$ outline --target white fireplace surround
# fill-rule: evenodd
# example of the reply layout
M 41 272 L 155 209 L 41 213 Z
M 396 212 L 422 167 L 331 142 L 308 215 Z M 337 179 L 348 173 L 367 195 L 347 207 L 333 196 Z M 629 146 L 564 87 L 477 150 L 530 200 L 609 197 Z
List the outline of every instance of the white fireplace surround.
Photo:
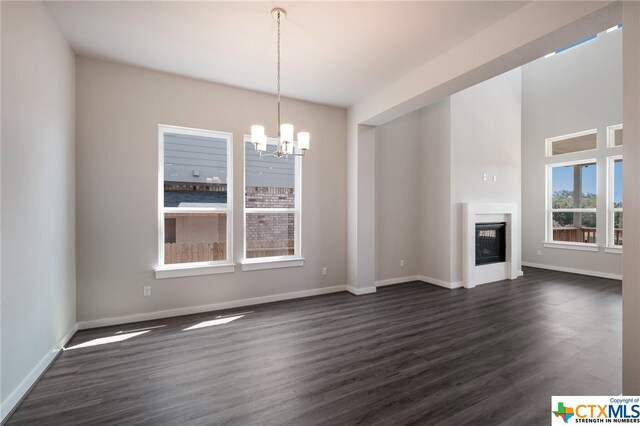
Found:
M 517 203 L 486 203 L 470 202 L 463 204 L 462 230 L 463 258 L 463 284 L 465 288 L 472 288 L 479 284 L 517 278 L 517 248 L 519 243 L 517 233 Z M 498 263 L 476 266 L 475 249 L 475 223 L 492 223 L 494 222 L 506 222 L 506 228 L 505 238 L 506 242 L 506 262 Z

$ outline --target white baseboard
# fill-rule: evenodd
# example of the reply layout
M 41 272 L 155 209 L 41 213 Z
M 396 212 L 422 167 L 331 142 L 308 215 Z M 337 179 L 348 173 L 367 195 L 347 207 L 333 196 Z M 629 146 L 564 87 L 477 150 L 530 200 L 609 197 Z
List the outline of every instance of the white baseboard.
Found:
M 397 278 L 387 279 L 383 280 L 375 281 L 375 287 L 385 286 L 398 284 L 421 280 L 420 279 L 420 277 L 416 275 L 417 276 L 409 276 Z
M 418 276 L 418 279 L 423 282 L 440 286 L 448 289 L 452 289 L 459 288 L 463 287 L 463 283 L 462 281 L 450 282 L 437 279 L 425 276 Z
M 528 262 L 522 262 L 522 266 L 532 267 L 536 268 L 552 270 L 557 271 L 577 274 L 597 277 L 611 279 L 622 280 L 622 274 L 615 274 L 593 271 L 579 269 L 560 266 L 551 265 L 534 263 Z
M 50 365 L 77 330 L 77 324 L 74 324 L 72 328 L 65 335 L 54 347 L 50 349 L 38 363 L 0 405 L 0 423 L 3 423 L 28 393 L 43 373 L 47 370 Z
M 417 275 L 413 276 L 409 276 L 389 279 L 377 281 L 375 283 L 375 287 L 385 286 L 410 282 L 415 281 L 421 281 L 427 283 L 437 285 L 449 289 L 453 289 L 463 287 L 462 281 L 453 282 L 449 282 L 425 276 L 421 275 Z M 347 290 L 355 294 L 355 292 L 348 289 Z
M 207 312 L 273 302 L 338 292 L 347 290 L 347 286 L 341 285 L 287 293 L 219 303 L 151 312 L 92 320 L 78 322 L 78 330 L 129 323 L 152 320 L 185 315 Z
M 374 286 L 361 288 L 357 288 L 349 285 L 345 287 L 347 291 L 355 295 L 362 295 L 374 293 L 376 292 L 376 287 Z
M 516 272 L 516 277 L 520 277 L 524 275 L 524 272 L 521 270 L 520 270 Z

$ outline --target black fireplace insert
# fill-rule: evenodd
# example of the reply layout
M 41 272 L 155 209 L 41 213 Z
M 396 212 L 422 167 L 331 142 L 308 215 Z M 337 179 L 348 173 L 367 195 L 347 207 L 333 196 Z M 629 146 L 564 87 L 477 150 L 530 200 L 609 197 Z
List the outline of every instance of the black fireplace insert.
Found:
M 497 263 L 501 263 L 506 261 L 506 222 L 499 222 L 497 223 L 476 223 L 475 227 L 476 243 L 476 266 Z

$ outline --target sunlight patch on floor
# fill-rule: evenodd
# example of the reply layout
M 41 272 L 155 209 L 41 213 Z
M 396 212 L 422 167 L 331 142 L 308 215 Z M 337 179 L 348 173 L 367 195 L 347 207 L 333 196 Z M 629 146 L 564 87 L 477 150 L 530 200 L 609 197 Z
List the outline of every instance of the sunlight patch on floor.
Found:
M 119 342 L 144 334 L 151 330 L 142 331 L 122 334 L 117 334 L 113 336 L 99 338 L 95 339 L 76 345 L 69 347 L 63 349 L 65 350 L 69 350 L 82 348 L 101 345 L 112 343 Z
M 187 331 L 202 328 L 229 323 L 240 318 L 244 317 L 244 315 L 236 315 L 238 316 L 223 317 L 219 317 L 213 320 L 205 321 L 194 325 L 184 329 L 183 331 Z
M 153 326 L 140 328 L 132 330 L 122 330 L 117 332 L 116 334 L 119 334 L 137 332 L 143 330 L 148 330 L 165 327 L 165 325 L 160 325 L 158 326 Z

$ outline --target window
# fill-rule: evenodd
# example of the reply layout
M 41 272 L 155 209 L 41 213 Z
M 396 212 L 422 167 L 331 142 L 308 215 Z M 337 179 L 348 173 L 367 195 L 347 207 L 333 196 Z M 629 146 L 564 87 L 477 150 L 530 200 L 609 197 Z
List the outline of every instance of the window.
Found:
M 607 226 L 607 246 L 604 251 L 611 253 L 621 253 L 623 244 L 623 158 L 622 154 L 623 136 L 623 125 L 620 124 L 607 127 L 607 167 L 608 171 L 607 176 Z
M 611 148 L 615 147 L 622 146 L 623 142 L 623 124 L 612 126 L 607 127 L 607 133 L 608 147 Z
M 232 175 L 231 134 L 212 131 L 159 125 L 159 266 L 156 276 L 161 278 L 180 275 L 163 274 L 158 271 L 200 267 L 214 267 L 210 270 L 184 274 L 193 275 L 200 273 L 230 272 L 234 269 L 214 268 L 231 265 Z
M 580 132 L 569 135 L 546 139 L 547 147 L 547 156 L 552 156 L 575 153 L 584 151 L 595 150 L 597 146 L 597 130 L 593 129 L 584 132 Z
M 559 49 L 554 52 L 557 54 L 563 52 L 576 47 L 597 38 L 597 34 L 593 34 L 591 35 L 586 37 L 578 41 Z
M 246 264 L 264 262 L 283 261 L 301 259 L 300 235 L 301 173 L 301 158 L 293 155 L 286 158 L 278 158 L 268 155 L 260 155 L 255 149 L 249 138 L 245 138 L 245 238 L 244 251 Z M 301 266 L 300 262 L 285 263 L 280 266 Z M 267 144 L 275 146 L 276 140 L 269 139 Z M 243 270 L 254 268 L 243 265 Z
M 591 251 L 599 251 L 598 245 L 604 246 L 604 251 L 610 253 L 621 253 L 623 242 L 623 213 L 622 190 L 623 169 L 622 152 L 622 124 L 606 127 L 606 143 L 598 143 L 597 129 L 546 139 L 547 161 L 547 188 L 546 247 L 568 248 Z M 606 169 L 606 174 L 597 172 Z
M 597 34 L 593 34 L 571 44 L 552 52 L 543 57 L 548 58 L 555 56 L 557 54 L 567 51 L 590 41 L 595 39 L 600 36 L 604 34 L 610 33 L 617 30 L 622 28 L 623 26 L 621 23 L 610 28 L 603 32 Z
M 597 217 L 596 213 L 597 205 L 597 168 L 595 160 L 586 160 L 586 161 L 548 166 L 549 180 L 550 189 L 548 202 L 550 206 L 548 222 L 551 226 L 548 227 L 548 241 L 559 242 L 596 244 Z
M 621 156 L 615 156 L 609 158 L 610 176 L 610 193 L 608 209 L 608 213 L 609 227 L 608 231 L 609 235 L 609 245 L 614 247 L 623 245 L 623 169 L 623 161 Z

